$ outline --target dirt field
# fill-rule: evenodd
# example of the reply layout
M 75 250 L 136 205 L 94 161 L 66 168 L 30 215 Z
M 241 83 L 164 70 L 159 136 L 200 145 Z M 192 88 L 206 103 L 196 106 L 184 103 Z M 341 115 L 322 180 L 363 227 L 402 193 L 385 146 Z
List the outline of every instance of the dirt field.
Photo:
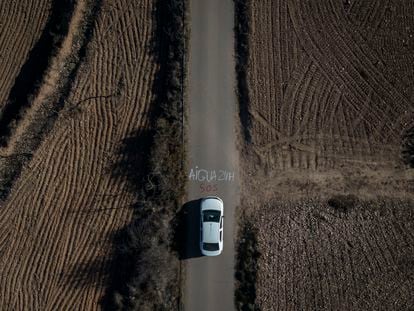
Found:
M 365 201 L 357 201 L 347 212 L 335 210 L 327 202 L 317 198 L 306 200 L 288 202 L 275 199 L 262 205 L 255 219 L 259 227 L 258 242 L 260 253 L 257 289 L 257 303 L 264 310 L 407 310 L 411 310 L 414 303 L 412 293 L 414 289 L 413 259 L 414 247 L 412 201 L 387 200 Z
M 255 214 L 254 219 L 259 230 L 259 250 L 263 255 L 258 262 L 257 304 L 264 310 L 331 309 L 412 309 L 414 305 L 411 294 L 414 290 L 414 279 L 412 274 L 414 207 L 413 195 L 414 174 L 403 154 L 405 137 L 414 121 L 414 72 L 411 65 L 414 61 L 414 4 L 409 1 L 331 1 L 270 0 L 252 1 L 247 14 L 250 19 L 249 52 L 247 75 L 249 102 L 249 117 L 241 121 L 248 129 L 242 153 L 244 209 Z
M 155 22 L 153 16 L 154 1 L 77 1 L 67 27 L 68 31 L 53 55 L 43 55 L 49 59 L 47 70 L 43 72 L 40 86 L 32 97 L 21 118 L 14 122 L 15 129 L 0 152 L 4 160 L 18 154 L 29 154 L 30 161 L 24 161 L 10 193 L 0 207 L 0 289 L 0 310 L 97 310 L 104 291 L 105 275 L 112 246 L 109 241 L 116 230 L 129 222 L 132 212 L 129 208 L 136 198 L 129 190 L 127 174 L 122 175 L 115 173 L 126 169 L 116 166 L 126 161 L 127 153 L 120 152 L 131 136 L 135 137 L 149 128 L 148 116 L 157 64 L 151 50 Z M 21 10 L 22 4 L 1 4 L 1 23 L 5 23 L 4 15 L 20 16 L 19 27 L 9 27 L 19 33 L 24 33 L 22 23 L 33 32 L 33 38 L 14 42 L 18 36 L 1 37 L 0 46 L 7 45 L 19 55 L 27 54 L 47 16 L 48 1 L 36 1 Z M 9 65 L 14 71 L 1 78 L 0 98 L 3 105 L 6 92 L 18 72 L 18 66 L 1 60 L 1 67 Z M 0 172 L 3 177 L 10 168 L 10 162 L 2 162 Z M 135 153 L 148 152 L 147 145 L 133 147 Z M 20 14 L 5 11 L 11 7 Z

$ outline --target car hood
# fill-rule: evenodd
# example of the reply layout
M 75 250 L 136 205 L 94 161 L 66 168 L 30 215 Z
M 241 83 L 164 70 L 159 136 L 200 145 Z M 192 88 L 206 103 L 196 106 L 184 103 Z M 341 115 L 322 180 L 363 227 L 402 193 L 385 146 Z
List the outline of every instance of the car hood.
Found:
M 203 225 L 203 242 L 210 243 L 218 243 L 219 241 L 219 223 L 213 222 L 204 222 Z

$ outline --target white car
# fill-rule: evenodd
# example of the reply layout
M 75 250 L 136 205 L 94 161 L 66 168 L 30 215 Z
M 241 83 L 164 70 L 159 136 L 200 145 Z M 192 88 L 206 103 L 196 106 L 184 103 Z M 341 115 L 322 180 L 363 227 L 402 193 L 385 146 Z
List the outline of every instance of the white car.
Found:
M 200 208 L 200 245 L 201 253 L 206 256 L 215 256 L 220 255 L 223 249 L 223 201 L 219 198 L 214 196 L 210 196 L 201 199 Z

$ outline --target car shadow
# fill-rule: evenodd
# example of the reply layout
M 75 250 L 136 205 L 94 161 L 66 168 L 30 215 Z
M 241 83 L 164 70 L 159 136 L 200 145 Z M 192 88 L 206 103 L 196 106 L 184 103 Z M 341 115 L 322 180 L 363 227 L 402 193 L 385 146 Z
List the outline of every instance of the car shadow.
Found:
M 177 216 L 177 225 L 175 235 L 176 245 L 178 252 L 180 260 L 182 260 L 204 256 L 201 253 L 199 245 L 200 237 L 200 199 L 190 201 L 184 204 L 181 209 Z

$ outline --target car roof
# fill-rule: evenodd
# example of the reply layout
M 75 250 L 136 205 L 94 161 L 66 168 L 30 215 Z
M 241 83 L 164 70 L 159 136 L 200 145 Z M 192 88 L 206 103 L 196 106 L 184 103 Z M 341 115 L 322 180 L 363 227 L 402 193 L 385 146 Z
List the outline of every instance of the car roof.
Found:
M 208 243 L 219 243 L 219 223 L 211 222 L 203 222 L 203 226 L 202 227 L 203 231 L 202 236 L 202 241 Z

